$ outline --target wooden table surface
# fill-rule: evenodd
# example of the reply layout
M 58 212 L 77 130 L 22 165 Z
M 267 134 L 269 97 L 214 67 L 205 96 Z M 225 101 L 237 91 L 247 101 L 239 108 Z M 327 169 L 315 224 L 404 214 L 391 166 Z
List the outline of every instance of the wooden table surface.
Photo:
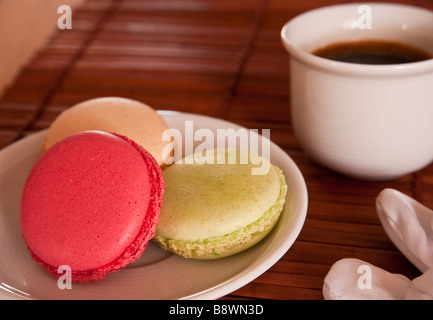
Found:
M 271 139 L 288 153 L 303 173 L 309 193 L 309 208 L 304 227 L 291 249 L 271 268 L 252 282 L 223 298 L 230 299 L 323 299 L 322 291 L 323 281 L 332 264 L 343 258 L 352 257 L 361 259 L 394 273 L 400 273 L 410 278 L 418 276 L 419 272 L 394 246 L 385 233 L 378 219 L 375 207 L 375 198 L 383 188 L 394 188 L 411 196 L 433 208 L 433 165 L 394 181 L 380 182 L 357 181 L 330 171 L 313 162 L 301 149 L 293 133 L 289 107 L 289 68 L 288 55 L 281 45 L 280 31 L 284 23 L 296 15 L 317 7 L 349 1 L 323 0 L 298 1 L 286 0 L 88 0 L 84 6 L 73 12 L 72 30 L 59 30 L 46 46 L 30 61 L 4 93 L 0 101 L 0 149 L 31 133 L 47 127 L 60 112 L 80 101 L 101 96 L 122 96 L 142 101 L 155 108 L 197 113 L 225 119 L 253 129 L 271 129 Z M 433 9 L 433 0 L 407 0 L 398 2 Z

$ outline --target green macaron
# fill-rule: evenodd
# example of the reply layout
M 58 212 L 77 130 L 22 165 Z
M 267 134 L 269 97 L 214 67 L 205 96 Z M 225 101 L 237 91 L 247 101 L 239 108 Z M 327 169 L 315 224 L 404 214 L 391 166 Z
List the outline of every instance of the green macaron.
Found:
M 154 241 L 162 248 L 173 253 L 187 258 L 200 259 L 214 259 L 233 255 L 249 248 L 263 239 L 275 226 L 284 207 L 287 188 L 284 176 L 281 170 L 264 158 L 244 150 L 236 149 L 214 149 L 203 153 L 190 155 L 166 168 L 163 173 L 166 189 L 162 207 Z

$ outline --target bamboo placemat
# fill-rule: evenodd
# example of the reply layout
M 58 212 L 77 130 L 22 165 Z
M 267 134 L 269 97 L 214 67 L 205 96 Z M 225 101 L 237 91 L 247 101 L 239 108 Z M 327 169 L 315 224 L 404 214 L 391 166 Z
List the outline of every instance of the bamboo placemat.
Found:
M 250 128 L 271 130 L 271 139 L 287 152 L 297 164 L 305 177 L 309 193 L 309 209 L 305 225 L 297 241 L 278 263 L 254 281 L 224 298 L 233 299 L 323 299 L 321 291 L 324 277 L 333 263 L 345 257 L 359 258 L 394 273 L 401 273 L 412 279 L 420 274 L 393 245 L 384 232 L 376 214 L 375 199 L 381 190 L 388 187 L 397 189 L 433 208 L 433 165 L 397 180 L 386 182 L 364 182 L 341 176 L 314 163 L 303 153 L 292 131 L 289 109 L 290 101 L 288 90 L 288 56 L 280 41 L 280 30 L 284 23 L 299 13 L 321 6 L 349 1 L 316 0 L 310 1 L 276 0 L 109 0 L 88 0 L 84 6 L 73 12 L 73 28 L 69 30 L 58 30 L 47 45 L 30 61 L 0 99 L 0 149 L 31 133 L 46 128 L 61 111 L 86 99 L 103 96 L 122 96 L 142 101 L 156 108 L 204 114 L 228 120 Z M 433 2 L 429 0 L 399 1 L 400 2 L 433 9 Z

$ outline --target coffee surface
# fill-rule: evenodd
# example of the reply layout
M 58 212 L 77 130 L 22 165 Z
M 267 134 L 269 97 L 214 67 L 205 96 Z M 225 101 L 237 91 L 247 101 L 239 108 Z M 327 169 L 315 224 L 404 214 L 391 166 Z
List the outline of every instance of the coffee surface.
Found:
M 380 65 L 408 63 L 426 60 L 433 58 L 433 56 L 427 52 L 421 49 L 408 44 L 385 40 L 360 40 L 358 41 L 352 41 L 333 43 L 323 47 L 319 48 L 312 52 L 314 55 L 325 58 L 338 61 L 351 63 Z

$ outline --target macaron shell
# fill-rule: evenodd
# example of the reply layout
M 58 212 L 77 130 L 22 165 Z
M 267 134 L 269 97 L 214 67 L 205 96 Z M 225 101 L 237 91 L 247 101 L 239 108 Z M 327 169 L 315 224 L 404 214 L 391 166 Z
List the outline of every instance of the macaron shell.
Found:
M 139 257 L 154 234 L 161 204 L 164 185 L 160 169 L 154 158 L 136 143 L 126 137 L 102 132 L 93 131 L 77 133 L 62 140 L 43 154 L 30 173 L 23 191 L 21 209 L 21 221 L 23 236 L 34 258 L 52 274 L 58 276 L 57 269 L 61 264 L 71 267 L 73 280 L 84 282 L 104 278 L 106 274 L 118 270 Z
M 77 104 L 63 111 L 54 121 L 50 127 L 42 145 L 43 150 L 45 151 L 58 141 L 76 132 L 91 130 L 98 130 L 106 132 L 115 133 L 128 137 L 140 145 L 153 155 L 159 165 L 163 166 L 168 160 L 163 158 L 163 151 L 167 143 L 161 140 L 164 132 L 169 129 L 162 117 L 151 107 L 141 102 L 125 98 L 117 97 L 103 97 L 88 100 Z
M 273 229 L 277 223 L 286 201 L 285 197 L 287 192 L 287 185 L 284 176 L 279 168 L 275 167 L 281 183 L 279 194 L 277 201 L 256 221 L 231 233 L 215 237 L 204 239 L 200 239 L 193 241 L 171 239 L 165 238 L 156 233 L 154 240 L 161 248 L 186 258 L 190 258 L 204 260 L 219 259 L 239 253 L 255 245 L 265 238 Z

